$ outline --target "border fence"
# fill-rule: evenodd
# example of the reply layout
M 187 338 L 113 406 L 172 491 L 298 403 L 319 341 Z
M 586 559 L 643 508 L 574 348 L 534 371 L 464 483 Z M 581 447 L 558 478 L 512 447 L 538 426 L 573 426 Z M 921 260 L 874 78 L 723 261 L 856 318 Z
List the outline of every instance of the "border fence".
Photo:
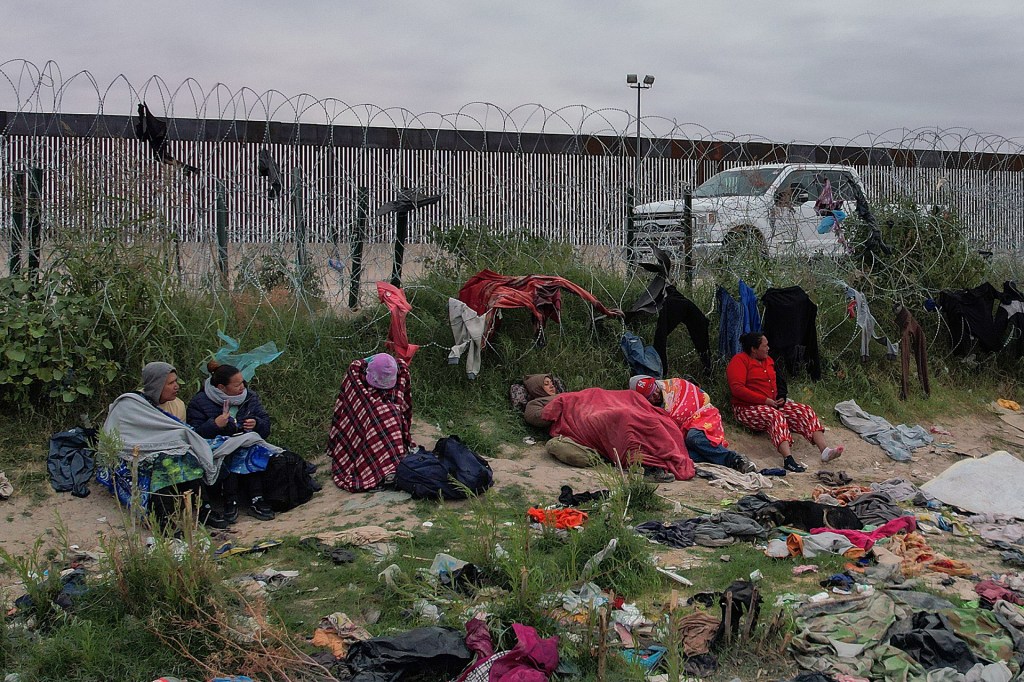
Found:
M 30 70 L 36 79 L 9 80 L 14 107 L 0 94 L 0 162 L 0 217 L 5 267 L 19 255 L 45 260 L 46 244 L 61 229 L 84 231 L 116 228 L 127 240 L 156 232 L 177 242 L 193 273 L 229 279 L 259 253 L 282 252 L 316 267 L 355 268 L 357 259 L 381 260 L 401 229 L 412 247 L 428 244 L 431 231 L 478 225 L 502 234 L 526 234 L 583 247 L 603 247 L 608 258 L 622 260 L 628 202 L 676 198 L 720 170 L 748 164 L 779 162 L 841 163 L 856 167 L 873 202 L 906 195 L 921 204 L 954 207 L 972 243 L 981 250 L 1018 250 L 1024 242 L 1024 154 L 1018 142 L 968 131 L 922 130 L 817 143 L 782 143 L 718 133 L 695 137 L 692 128 L 659 118 L 643 118 L 646 136 L 630 136 L 637 120 L 624 111 L 594 111 L 581 106 L 555 111 L 537 107 L 509 112 L 480 104 L 487 115 L 412 116 L 366 106 L 345 108 L 336 100 L 312 100 L 305 96 L 270 106 L 277 94 L 242 91 L 221 99 L 222 85 L 198 98 L 191 86 L 173 91 L 152 78 L 140 90 L 127 85 L 129 111 L 150 96 L 163 104 L 153 112 L 167 127 L 163 164 L 135 131 L 136 117 L 102 113 L 115 97 L 96 87 L 99 114 L 62 113 L 62 96 L 81 74 L 61 83 Z M 394 212 L 379 215 L 382 206 L 412 192 L 441 197 L 437 202 L 406 213 L 407 225 Z M 257 172 L 260 152 L 272 158 L 281 174 L 280 193 Z M 195 103 L 196 117 L 167 116 L 188 102 Z M 320 110 L 329 123 L 307 122 Z M 529 125 L 566 132 L 529 132 Z M 38 96 L 47 87 L 52 98 Z M 356 118 L 359 124 L 334 122 Z

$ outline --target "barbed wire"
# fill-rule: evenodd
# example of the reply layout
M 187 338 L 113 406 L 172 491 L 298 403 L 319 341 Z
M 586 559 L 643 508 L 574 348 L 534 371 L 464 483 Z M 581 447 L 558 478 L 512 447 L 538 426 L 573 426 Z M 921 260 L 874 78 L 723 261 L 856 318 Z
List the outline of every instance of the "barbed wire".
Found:
M 444 195 L 449 200 L 411 213 L 405 281 L 418 281 L 444 254 L 432 236 L 464 228 L 478 256 L 492 243 L 500 250 L 485 254 L 490 267 L 542 271 L 552 263 L 531 250 L 535 236 L 576 247 L 573 271 L 598 298 L 623 309 L 646 283 L 647 275 L 625 263 L 626 205 L 630 186 L 646 200 L 675 198 L 716 172 L 755 163 L 843 161 L 859 171 L 876 206 L 902 196 L 957 212 L 976 246 L 1014 251 L 1024 243 L 1024 148 L 1022 140 L 963 128 L 894 129 L 847 138 L 781 142 L 654 115 L 640 119 L 641 141 L 634 134 L 638 121 L 631 111 L 574 105 L 551 109 L 535 102 L 506 110 L 488 102 L 472 102 L 451 113 L 421 112 L 278 91 L 203 85 L 193 77 L 175 85 L 155 75 L 136 85 L 122 74 L 104 83 L 87 70 L 65 75 L 57 63 L 11 60 L 0 63 L 0 166 L 5 177 L 0 197 L 5 232 L 12 231 L 15 200 L 8 176 L 31 166 L 43 168 L 47 183 L 41 211 L 41 239 L 51 239 L 55 231 L 112 225 L 133 239 L 172 242 L 175 263 L 169 268 L 184 286 L 256 292 L 256 309 L 242 327 L 247 330 L 263 305 L 282 317 L 272 291 L 283 286 L 295 295 L 284 303 L 313 313 L 321 302 L 342 313 L 358 285 L 357 309 L 376 299 L 370 283 L 390 277 L 396 228 L 392 218 L 373 216 L 373 210 L 407 188 L 420 188 Z M 900 251 L 878 261 L 867 277 L 873 296 L 896 301 L 938 269 L 949 281 L 969 281 L 974 259 L 943 232 L 921 230 Z M 758 271 L 760 286 L 839 281 L 857 271 L 847 261 L 815 260 L 810 273 L 806 253 L 796 246 L 777 250 L 775 269 Z M 169 123 L 173 154 L 200 167 L 198 178 L 156 162 L 132 131 L 136 106 L 143 102 Z M 750 261 L 710 258 L 696 262 L 697 283 L 734 282 L 751 274 Z M 256 175 L 256 151 L 270 148 L 284 169 L 298 169 L 297 181 L 283 169 L 285 189 L 281 200 L 268 199 L 266 182 Z M 387 315 L 376 311 L 354 332 L 332 340 L 359 353 L 368 353 L 364 339 Z M 44 132 L 25 132 L 50 115 L 86 113 L 94 118 L 72 129 L 66 121 Z M 849 352 L 861 332 L 840 320 L 822 331 Z M 913 256 L 928 238 L 938 239 L 934 263 L 916 263 Z M 218 200 L 227 204 L 228 240 L 217 240 Z M 354 249 L 363 228 L 362 278 L 354 282 Z M 237 127 L 215 127 L 210 122 L 258 124 L 240 140 Z M 275 124 L 295 126 L 287 142 L 271 138 Z M 305 221 L 299 234 L 294 197 L 301 188 Z M 838 295 L 821 317 L 841 320 Z M 447 297 L 452 291 L 420 284 L 419 293 Z M 417 344 L 447 348 L 450 338 L 416 339 Z M 709 291 L 699 291 L 697 304 L 713 315 Z M 306 140 L 299 130 L 320 125 L 321 136 Z M 5 262 L 15 255 L 13 244 L 4 239 Z M 681 253 L 677 243 L 649 242 Z M 224 244 L 228 271 L 216 252 Z M 368 205 L 359 226 L 361 195 Z M 354 141 L 337 138 L 357 128 Z M 613 286 L 606 273 L 620 277 Z

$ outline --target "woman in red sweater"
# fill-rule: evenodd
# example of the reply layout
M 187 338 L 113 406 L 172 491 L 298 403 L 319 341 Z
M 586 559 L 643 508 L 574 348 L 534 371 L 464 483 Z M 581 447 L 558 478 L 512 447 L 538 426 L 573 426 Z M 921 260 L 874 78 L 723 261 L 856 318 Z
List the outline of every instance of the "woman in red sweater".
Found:
M 788 471 L 803 472 L 805 467 L 797 463 L 791 453 L 792 431 L 802 435 L 820 450 L 822 462 L 828 462 L 841 456 L 845 446 L 829 447 L 825 442 L 823 426 L 812 408 L 779 396 L 773 359 L 768 355 L 769 347 L 767 338 L 762 333 L 752 332 L 740 336 L 741 351 L 732 358 L 726 371 L 735 417 L 739 423 L 755 431 L 767 431 L 773 445 L 784 458 L 784 466 Z

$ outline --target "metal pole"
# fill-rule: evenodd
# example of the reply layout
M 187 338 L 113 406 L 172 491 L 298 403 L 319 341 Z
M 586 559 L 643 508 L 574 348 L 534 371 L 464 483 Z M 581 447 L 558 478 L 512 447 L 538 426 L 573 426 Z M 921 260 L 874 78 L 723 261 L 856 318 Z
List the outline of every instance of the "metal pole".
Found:
M 635 242 L 636 236 L 634 211 L 635 201 L 635 188 L 631 186 L 626 189 L 625 207 L 626 223 L 626 254 L 627 266 L 633 265 L 636 257 L 635 250 Z
M 304 191 L 302 167 L 296 166 L 292 172 L 292 191 L 294 226 L 294 236 L 296 247 L 296 267 L 298 280 L 297 287 L 301 289 L 307 280 L 308 274 L 308 261 L 306 249 L 306 220 L 304 202 Z
M 693 253 L 693 227 L 692 204 L 692 190 L 688 187 L 684 192 L 683 228 L 684 232 L 684 273 L 685 283 L 688 290 L 692 289 L 694 274 Z
M 28 177 L 26 171 L 16 171 L 13 175 L 13 196 L 12 207 L 12 230 L 10 235 L 9 274 L 13 276 L 20 273 L 22 264 L 22 250 L 25 234 Z
M 351 265 L 349 299 L 349 307 L 353 309 L 357 307 L 359 295 L 362 265 L 363 247 L 368 223 L 369 201 L 369 187 L 358 187 L 357 192 L 357 210 L 353 236 L 351 242 Z
M 641 97 L 642 89 L 639 83 L 637 85 L 637 111 L 636 134 L 636 160 L 635 164 L 634 197 L 639 196 L 640 181 L 641 161 Z
M 393 270 L 391 278 L 391 284 L 397 287 L 401 287 L 402 270 L 403 264 L 405 243 L 407 239 L 409 211 L 399 211 L 396 216 L 396 238 L 394 246 L 394 259 Z
M 28 267 L 29 276 L 34 279 L 39 269 L 41 258 L 41 200 L 43 172 L 41 168 L 30 168 L 27 175 L 28 184 L 27 189 L 26 223 L 29 238 Z
M 227 288 L 229 283 L 228 240 L 228 213 L 226 197 L 226 187 L 222 181 L 216 180 L 215 212 L 218 268 L 220 272 L 220 276 L 223 287 Z

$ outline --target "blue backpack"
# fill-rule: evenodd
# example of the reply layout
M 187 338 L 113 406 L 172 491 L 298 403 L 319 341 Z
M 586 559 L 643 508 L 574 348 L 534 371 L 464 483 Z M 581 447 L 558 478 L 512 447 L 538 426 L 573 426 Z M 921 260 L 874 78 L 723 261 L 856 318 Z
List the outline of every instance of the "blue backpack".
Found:
M 475 494 L 481 494 L 493 484 L 493 472 L 486 461 L 467 447 L 457 436 L 438 439 L 433 452 L 420 447 L 406 455 L 396 469 L 395 484 L 398 489 L 408 492 L 415 498 L 465 499 L 467 495 L 464 489 L 454 484 L 453 479 Z

